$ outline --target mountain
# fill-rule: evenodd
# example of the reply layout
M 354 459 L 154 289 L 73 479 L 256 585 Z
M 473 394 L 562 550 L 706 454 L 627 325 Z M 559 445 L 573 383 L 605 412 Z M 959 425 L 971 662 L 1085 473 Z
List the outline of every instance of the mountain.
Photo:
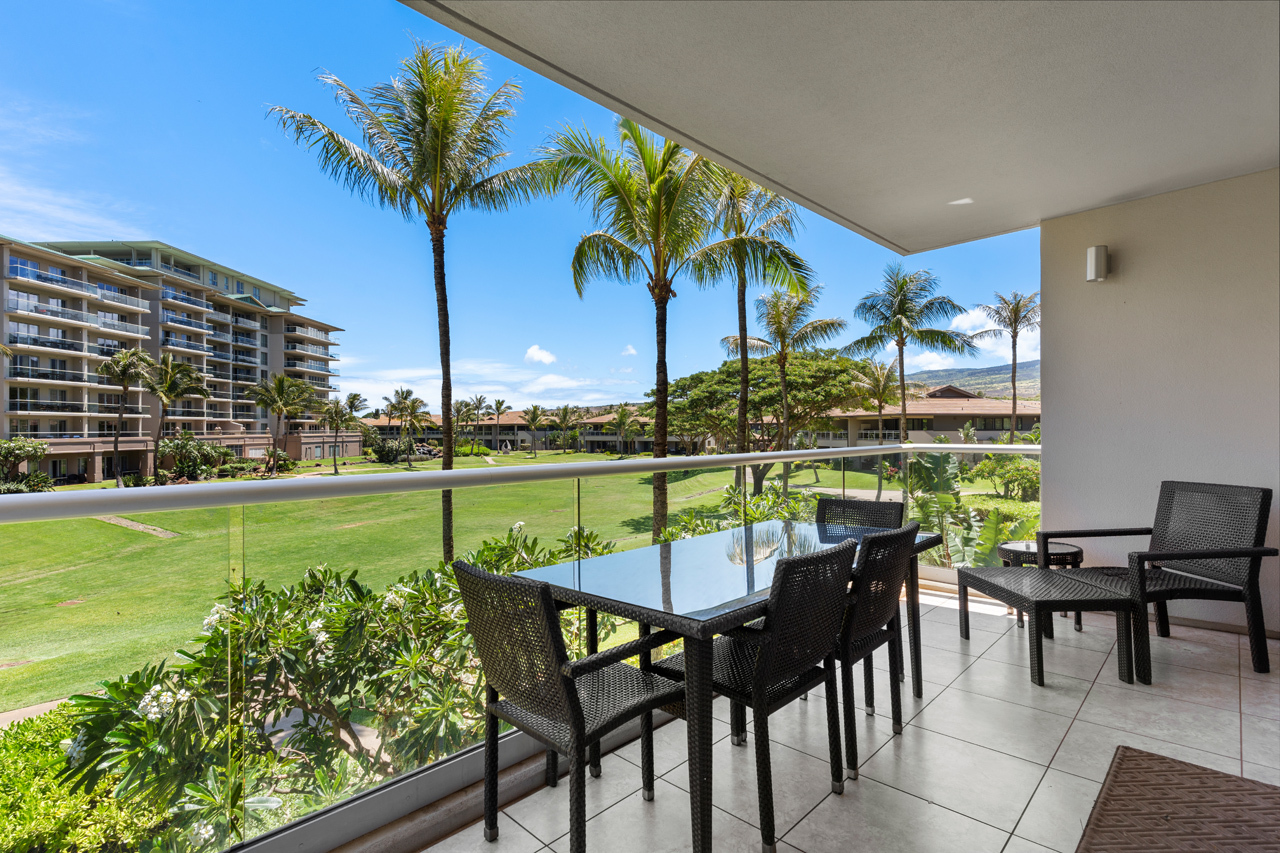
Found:
M 1011 396 L 1010 378 L 1012 365 L 1007 364 L 992 367 L 974 368 L 963 368 L 923 371 L 907 375 L 908 379 L 921 382 L 930 387 L 950 384 L 974 392 L 980 392 L 988 397 L 1007 398 Z M 1040 360 L 1018 362 L 1018 390 L 1020 399 L 1038 398 L 1040 394 Z

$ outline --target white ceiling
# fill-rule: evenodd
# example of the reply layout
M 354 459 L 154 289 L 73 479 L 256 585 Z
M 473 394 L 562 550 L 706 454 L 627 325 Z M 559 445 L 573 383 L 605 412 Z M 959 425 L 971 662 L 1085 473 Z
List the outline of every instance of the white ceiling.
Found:
M 1036 225 L 1044 219 L 1270 168 L 1280 163 L 1280 4 L 1271 2 L 731 2 L 506 0 L 401 0 L 435 20 L 531 69 L 786 194 L 806 207 L 901 253 L 916 252 Z M 967 196 L 973 204 L 948 205 Z

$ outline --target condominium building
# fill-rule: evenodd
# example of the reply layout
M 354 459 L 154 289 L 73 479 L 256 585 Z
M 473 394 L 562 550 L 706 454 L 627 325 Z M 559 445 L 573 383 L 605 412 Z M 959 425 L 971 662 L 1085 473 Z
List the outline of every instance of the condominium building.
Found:
M 24 435 L 48 441 L 51 450 L 41 467 L 57 479 L 94 481 L 113 476 L 113 450 L 120 392 L 95 373 L 98 366 L 117 351 L 140 346 L 156 359 L 167 352 L 204 375 L 208 396 L 175 400 L 164 413 L 166 435 L 184 431 L 227 446 L 243 457 L 265 456 L 275 424 L 271 415 L 248 400 L 249 387 L 276 372 L 307 380 L 322 400 L 338 391 L 334 332 L 341 329 L 297 312 L 306 300 L 290 291 L 158 241 L 100 241 L 31 243 L 0 237 L 1 302 L 0 339 L 14 353 L 0 381 L 0 397 L 6 401 L 5 437 Z M 123 471 L 151 471 L 160 415 L 158 401 L 136 388 L 126 401 L 125 424 L 120 433 Z M 335 452 L 332 432 L 319 429 L 313 415 L 304 415 L 287 423 L 283 449 L 296 459 L 324 458 Z M 337 443 L 340 456 L 359 453 L 358 433 L 342 433 Z

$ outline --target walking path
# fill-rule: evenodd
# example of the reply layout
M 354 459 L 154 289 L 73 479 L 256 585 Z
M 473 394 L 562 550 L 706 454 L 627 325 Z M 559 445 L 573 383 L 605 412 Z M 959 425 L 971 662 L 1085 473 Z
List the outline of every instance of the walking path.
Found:
M 176 532 L 153 526 L 140 523 L 116 516 L 100 516 L 97 520 L 122 527 L 156 536 L 160 538 L 175 538 L 181 535 Z

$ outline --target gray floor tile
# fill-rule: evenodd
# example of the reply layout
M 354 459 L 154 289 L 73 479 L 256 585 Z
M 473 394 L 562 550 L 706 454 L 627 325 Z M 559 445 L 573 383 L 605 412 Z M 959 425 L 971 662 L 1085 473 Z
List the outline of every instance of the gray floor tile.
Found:
M 770 756 L 776 832 L 780 838 L 831 792 L 830 760 L 821 760 L 778 743 L 771 742 Z M 713 801 L 718 807 L 755 826 L 759 827 L 759 803 L 756 779 L 755 738 L 750 738 L 743 746 L 734 746 L 726 739 L 718 743 L 713 750 Z M 688 791 L 688 766 L 686 762 L 667 774 L 663 779 L 684 790 Z
M 1015 835 L 1062 853 L 1072 853 L 1076 848 L 1102 784 L 1050 769 L 1037 790 L 1015 831 Z
M 1242 713 L 1275 720 L 1280 720 L 1280 681 L 1265 681 L 1257 679 L 1240 678 Z
M 1257 717 L 1242 715 L 1242 728 L 1243 759 L 1252 763 L 1280 769 L 1280 721 Z
M 1090 681 L 1097 678 L 1107 659 L 1108 652 L 1057 644 L 1051 640 L 1046 640 L 1042 643 L 1044 671 Z M 1014 629 L 984 653 L 982 657 L 1030 668 L 1029 646 L 1025 628 L 1020 632 Z
M 1078 715 L 1079 719 L 1177 744 L 1236 758 L 1240 756 L 1240 714 L 1202 705 L 1097 683 L 1091 691 Z
M 868 778 L 847 782 L 844 796 L 829 796 L 784 839 L 808 853 L 973 853 L 997 853 L 1004 845 L 1007 833 Z
M 1078 719 L 1072 725 L 1050 766 L 1055 769 L 1100 782 L 1105 779 L 1117 746 L 1124 745 L 1181 760 L 1224 772 L 1239 774 L 1239 760 L 1141 735 L 1099 725 Z
M 1150 632 L 1151 653 L 1152 665 L 1162 663 L 1193 668 L 1226 675 L 1237 676 L 1241 665 L 1238 649 L 1219 643 L 1213 643 L 1180 637 L 1174 631 L 1174 636 L 1163 638 L 1156 636 L 1153 623 Z
M 964 691 L 950 688 L 932 703 L 910 724 L 1043 765 L 1048 765 L 1071 723 L 1071 718 Z
M 1006 614 L 1004 605 L 991 605 L 975 603 L 975 599 L 971 598 L 969 610 L 970 626 L 973 629 L 1002 634 L 1016 624 L 1014 614 Z M 927 614 L 921 620 L 949 625 L 958 635 L 959 615 L 958 602 L 947 605 L 941 605 L 934 608 Z
M 498 817 L 499 838 L 494 842 L 487 842 L 483 835 L 483 822 L 479 821 L 427 848 L 425 853 L 532 853 L 544 849 L 544 844 L 501 811 Z
M 654 733 L 654 761 L 655 775 L 660 776 L 687 760 L 688 754 L 687 725 L 683 720 L 676 719 L 656 729 Z M 614 754 L 639 767 L 641 760 L 641 747 L 638 739 L 617 750 Z M 713 743 L 729 736 L 730 731 L 729 724 L 713 718 Z
M 1004 849 L 1003 853 L 1056 853 L 1051 849 L 1019 837 L 1015 835 L 1010 837 L 1009 841 Z
M 1002 637 L 1005 632 L 994 632 L 979 629 L 976 625 L 971 624 L 970 637 L 967 641 L 959 636 L 958 624 L 923 620 L 921 624 L 922 645 L 946 650 L 970 656 L 978 656 Z
M 1266 673 L 1257 673 L 1253 669 L 1250 647 L 1247 638 L 1241 638 L 1238 654 L 1239 670 L 1242 677 L 1254 680 L 1268 681 L 1272 683 L 1280 683 L 1280 640 L 1267 639 L 1270 671 Z
M 911 720 L 945 689 L 944 685 L 936 684 L 927 680 L 922 681 L 922 695 L 920 699 L 915 698 L 909 677 L 899 685 L 904 723 Z M 875 668 L 874 673 L 874 709 L 877 715 L 882 715 L 889 719 L 891 713 L 891 702 L 889 674 L 887 669 Z M 855 667 L 854 676 L 854 702 L 855 708 L 865 711 L 866 701 L 862 668 L 860 664 Z
M 1205 643 L 1222 646 L 1233 649 L 1237 649 L 1242 635 L 1228 632 L 1171 624 L 1170 631 L 1172 638 L 1192 642 Z M 1152 622 L 1152 631 L 1154 634 L 1154 622 Z
M 587 848 L 591 851 L 606 851 L 610 853 L 683 853 L 691 847 L 691 826 L 688 794 L 670 783 L 658 780 L 653 801 L 645 801 L 638 792 L 610 808 L 587 823 Z M 712 830 L 716 850 L 728 853 L 758 853 L 761 842 L 760 830 L 718 809 L 713 809 Z M 566 835 L 552 843 L 551 849 L 560 853 L 569 853 L 569 839 Z M 779 843 L 779 850 L 794 853 L 794 848 Z
M 1004 830 L 1012 831 L 1045 772 L 1043 766 L 910 725 L 900 738 L 895 738 L 862 766 L 861 771 L 865 776 Z
M 1264 782 L 1273 785 L 1280 786 L 1280 769 L 1268 767 L 1246 761 L 1243 765 L 1243 777 Z
M 948 684 L 974 661 L 976 657 L 921 644 L 922 680 L 944 686 Z M 907 675 L 905 684 L 910 684 L 911 679 L 910 668 L 910 651 L 904 632 L 904 641 L 905 663 Z M 888 671 L 887 656 L 877 655 L 874 661 L 874 667 Z
M 771 742 L 785 745 L 824 762 L 828 761 L 829 751 L 825 698 L 812 696 L 807 702 L 794 702 L 771 715 L 769 721 Z M 855 713 L 854 718 L 859 740 L 860 761 L 864 759 L 893 736 L 891 720 L 887 714 L 878 713 L 872 718 L 863 713 Z M 841 720 L 841 735 L 843 738 L 843 721 Z
M 545 787 L 506 807 L 503 811 L 514 820 L 544 843 L 549 843 L 569 831 L 568 778 L 563 776 L 556 788 Z M 588 819 L 640 789 L 641 779 L 638 767 L 614 755 L 608 755 L 601 760 L 602 776 L 594 779 L 588 773 L 586 788 L 586 812 Z M 562 767 L 568 763 L 562 759 Z
M 951 687 L 1062 715 L 1073 716 L 1082 704 L 1091 686 L 1091 682 L 1050 672 L 1045 674 L 1045 685 L 1041 687 L 1030 682 L 1029 669 L 1001 661 L 982 658 L 976 662 L 952 683 Z
M 1146 685 L 1136 682 L 1129 684 L 1115 680 L 1107 682 L 1112 686 L 1144 693 L 1169 697 L 1239 713 L 1241 705 L 1241 679 L 1233 672 L 1225 674 L 1157 661 L 1152 657 L 1152 684 Z M 1116 666 L 1116 656 L 1114 651 L 1106 663 L 1105 672 L 1113 672 Z

